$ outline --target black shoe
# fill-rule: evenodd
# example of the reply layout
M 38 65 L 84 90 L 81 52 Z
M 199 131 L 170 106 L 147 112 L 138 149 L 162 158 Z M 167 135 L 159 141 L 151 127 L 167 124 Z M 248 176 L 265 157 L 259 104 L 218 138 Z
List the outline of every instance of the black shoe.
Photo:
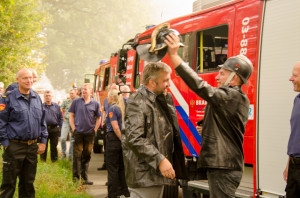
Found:
M 102 167 L 97 168 L 98 171 L 105 170 L 107 170 L 105 163 L 104 165 L 103 163 Z
M 93 182 L 88 180 L 84 180 L 86 181 L 83 181 L 82 185 L 93 185 Z

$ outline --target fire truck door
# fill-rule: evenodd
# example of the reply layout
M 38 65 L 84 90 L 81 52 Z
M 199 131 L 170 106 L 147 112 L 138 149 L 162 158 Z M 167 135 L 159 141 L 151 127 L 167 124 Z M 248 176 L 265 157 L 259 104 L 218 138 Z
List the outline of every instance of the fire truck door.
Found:
M 300 36 L 299 38 L 300 26 L 299 20 L 300 18 L 300 0 L 283 1 L 279 0 L 273 0 L 265 2 L 263 24 L 263 29 L 261 41 L 261 54 L 259 64 L 260 69 L 258 76 L 259 81 L 258 96 L 257 124 L 258 128 L 257 135 L 257 189 L 260 189 L 264 197 L 278 197 L 278 195 L 285 195 L 285 188 L 286 184 L 283 178 L 283 172 L 286 166 L 288 158 L 287 153 L 287 145 L 290 132 L 290 118 L 294 98 L 297 93 L 294 92 L 291 82 L 288 82 L 292 72 L 292 68 L 299 59 L 300 49 Z

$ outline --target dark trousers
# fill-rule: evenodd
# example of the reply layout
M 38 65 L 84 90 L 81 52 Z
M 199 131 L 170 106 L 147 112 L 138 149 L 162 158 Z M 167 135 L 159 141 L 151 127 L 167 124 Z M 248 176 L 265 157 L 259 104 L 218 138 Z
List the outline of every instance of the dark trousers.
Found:
M 106 136 L 106 143 L 107 141 L 106 148 L 106 165 L 108 172 L 108 197 L 111 198 L 115 198 L 120 195 L 124 195 L 128 198 L 130 194 L 126 183 L 124 166 L 122 153 L 121 142 L 117 137 L 114 132 L 108 132 Z
M 58 152 L 57 148 L 58 142 L 60 135 L 60 133 L 59 128 L 55 127 L 47 127 L 48 133 L 48 137 L 46 145 L 46 148 L 44 153 L 40 155 L 42 161 L 46 161 L 47 157 L 48 147 L 48 143 L 50 139 L 50 143 L 51 161 L 53 162 L 57 161 L 58 157 Z
M 107 135 L 106 128 L 106 124 L 104 124 L 103 127 L 103 129 L 102 129 L 104 133 L 103 136 L 104 150 L 104 164 L 102 164 L 106 166 L 106 133 Z
M 209 186 L 210 198 L 221 198 L 219 197 L 226 198 L 235 198 L 235 193 L 240 183 L 243 173 L 243 171 L 230 170 L 224 169 L 207 169 L 207 173 L 208 181 Z
M 75 131 L 73 136 L 74 140 L 73 153 L 73 178 L 75 178 L 80 179 L 80 175 L 83 180 L 88 180 L 87 171 L 88 171 L 89 163 L 91 158 L 91 154 L 93 146 L 94 138 L 95 135 L 94 132 L 86 134 Z
M 288 174 L 286 189 L 286 194 L 287 198 L 293 198 L 300 197 L 300 158 L 293 158 L 295 159 L 290 159 L 289 163 Z
M 19 183 L 18 190 L 20 198 L 35 198 L 35 191 L 33 183 L 35 179 L 37 166 L 37 155 L 38 147 L 36 143 L 29 145 L 21 143 L 10 142 L 10 143 L 6 150 L 4 150 L 3 157 L 3 170 L 2 175 L 3 173 L 0 195 L 1 198 L 12 198 L 15 190 L 17 177 L 19 177 Z

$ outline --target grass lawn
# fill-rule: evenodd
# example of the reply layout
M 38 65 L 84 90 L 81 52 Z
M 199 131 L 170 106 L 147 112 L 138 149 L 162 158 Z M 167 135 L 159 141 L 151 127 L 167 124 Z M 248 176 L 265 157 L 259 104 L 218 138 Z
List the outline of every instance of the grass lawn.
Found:
M 51 198 L 49 197 L 58 198 L 91 198 L 91 196 L 87 195 L 85 191 L 86 187 L 72 182 L 72 163 L 67 160 L 59 160 L 55 163 L 51 162 L 50 158 L 45 162 L 38 161 L 36 178 L 34 184 L 37 198 Z M 2 182 L 2 164 L 3 158 L 2 160 L 3 147 L 1 147 L 0 152 L 1 157 L 0 160 L 0 179 Z M 14 198 L 18 198 L 18 189 L 17 186 L 15 191 Z M 48 153 L 49 158 L 50 153 Z

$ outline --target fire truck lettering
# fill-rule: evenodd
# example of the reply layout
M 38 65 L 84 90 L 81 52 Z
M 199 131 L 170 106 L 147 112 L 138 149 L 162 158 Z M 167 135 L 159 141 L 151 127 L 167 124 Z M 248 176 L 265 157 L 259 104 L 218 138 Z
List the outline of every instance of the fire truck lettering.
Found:
M 206 105 L 208 103 L 204 100 L 196 100 L 196 105 Z
M 132 64 L 127 64 L 127 70 L 132 70 L 133 66 Z
M 250 18 L 249 17 L 245 17 L 242 21 L 242 23 L 244 26 L 249 24 L 250 20 Z
M 245 17 L 242 21 L 242 25 L 243 25 L 241 29 L 242 34 L 242 38 L 243 38 L 240 42 L 241 49 L 240 50 L 240 54 L 242 55 L 246 55 L 248 50 L 247 48 L 248 44 L 248 39 L 246 37 L 246 33 L 248 33 L 249 28 L 248 24 L 250 23 L 250 19 L 249 17 Z
M 135 57 L 131 56 L 127 58 L 127 62 L 133 62 L 134 58 Z

